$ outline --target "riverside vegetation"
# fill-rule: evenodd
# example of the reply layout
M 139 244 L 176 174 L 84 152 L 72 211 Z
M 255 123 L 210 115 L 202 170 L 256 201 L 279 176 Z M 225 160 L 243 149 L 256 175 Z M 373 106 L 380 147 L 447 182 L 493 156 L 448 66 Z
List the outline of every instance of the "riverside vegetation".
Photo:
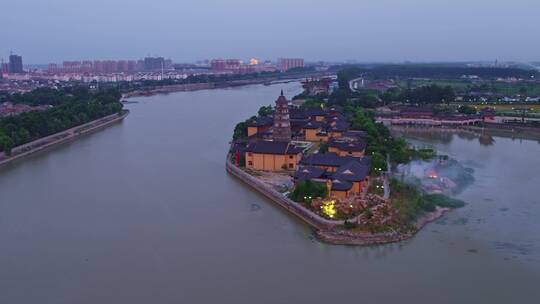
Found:
M 66 87 L 61 89 L 45 88 L 40 88 L 24 94 L 0 94 L 0 102 L 24 103 L 31 105 L 48 105 L 52 107 L 44 110 L 28 112 L 0 119 L 0 151 L 10 156 L 12 147 L 21 145 L 43 137 L 51 135 L 115 113 L 121 113 L 123 106 L 120 101 L 121 95 L 119 91 L 114 89 L 98 90 L 91 90 L 86 87 Z

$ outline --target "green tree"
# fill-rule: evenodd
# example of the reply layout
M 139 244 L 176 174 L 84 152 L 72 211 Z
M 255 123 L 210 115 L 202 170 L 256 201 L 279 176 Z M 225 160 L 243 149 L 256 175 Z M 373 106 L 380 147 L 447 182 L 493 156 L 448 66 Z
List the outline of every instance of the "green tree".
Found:
M 296 202 L 304 203 L 309 206 L 314 198 L 325 197 L 327 193 L 327 189 L 325 184 L 314 182 L 310 180 L 306 180 L 304 181 L 300 181 L 289 195 L 289 198 Z
M 272 106 L 270 105 L 268 106 L 262 106 L 258 111 L 258 115 L 261 116 L 268 116 L 272 115 L 274 111 Z
M 12 151 L 13 146 L 13 142 L 10 137 L 9 137 L 5 135 L 0 135 L 0 148 L 4 151 L 7 156 L 10 156 Z
M 476 114 L 477 112 L 476 108 L 473 107 L 468 105 L 463 105 L 458 108 L 458 112 L 464 114 Z

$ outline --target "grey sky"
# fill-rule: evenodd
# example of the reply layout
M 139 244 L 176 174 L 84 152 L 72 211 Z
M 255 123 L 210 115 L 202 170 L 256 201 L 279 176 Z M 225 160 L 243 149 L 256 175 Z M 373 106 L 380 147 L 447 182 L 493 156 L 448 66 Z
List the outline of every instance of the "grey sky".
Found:
M 404 61 L 475 60 L 540 60 L 540 0 L 534 0 L 331 0 L 140 0 L 13 0 L 1 2 L 0 37 L 0 57 L 7 57 L 10 50 L 24 56 L 25 63 L 44 63 L 75 59 L 136 59 L 149 54 L 169 57 L 179 62 L 218 57 L 227 57 L 272 59 L 282 56 L 297 56 L 312 60 Z

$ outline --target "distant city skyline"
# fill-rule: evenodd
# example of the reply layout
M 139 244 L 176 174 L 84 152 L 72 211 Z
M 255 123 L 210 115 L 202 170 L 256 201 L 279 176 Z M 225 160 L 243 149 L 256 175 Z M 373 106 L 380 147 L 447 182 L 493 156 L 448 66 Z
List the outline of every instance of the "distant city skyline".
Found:
M 532 0 L 516 0 L 511 2 L 500 0 L 453 1 L 447 3 L 435 0 L 390 0 L 368 1 L 339 0 L 331 2 L 316 0 L 284 0 L 262 1 L 234 0 L 220 2 L 208 0 L 155 0 L 150 5 L 147 1 L 133 0 L 78 2 L 63 0 L 42 1 L 20 0 L 1 4 L 4 14 L 0 31 L 0 58 L 8 59 L 10 51 L 23 56 L 25 64 L 44 64 L 69 60 L 100 59 L 138 59 L 148 55 L 169 58 L 176 62 L 193 62 L 199 60 L 217 58 L 255 58 L 275 60 L 280 57 L 304 58 L 308 61 L 336 61 L 355 60 L 367 62 L 495 61 L 540 61 L 540 46 L 538 20 L 540 2 Z

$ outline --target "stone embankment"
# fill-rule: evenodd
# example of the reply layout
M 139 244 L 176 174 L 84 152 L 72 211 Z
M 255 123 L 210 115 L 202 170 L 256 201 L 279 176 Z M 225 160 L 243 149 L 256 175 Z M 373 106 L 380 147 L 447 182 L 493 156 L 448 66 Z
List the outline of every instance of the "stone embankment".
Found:
M 390 243 L 402 241 L 413 237 L 415 233 L 428 223 L 437 219 L 450 209 L 439 208 L 434 212 L 428 213 L 419 219 L 408 232 L 393 232 L 377 233 L 361 232 L 343 229 L 344 221 L 329 220 L 322 217 L 288 198 L 281 193 L 275 190 L 253 176 L 244 171 L 230 162 L 230 155 L 228 155 L 226 162 L 226 170 L 231 174 L 250 186 L 271 200 L 278 205 L 285 209 L 315 230 L 315 235 L 321 240 L 328 243 L 342 245 L 372 245 Z
M 333 229 L 338 225 L 342 225 L 344 221 L 334 221 L 328 220 L 316 214 L 299 204 L 294 202 L 279 192 L 268 186 L 263 182 L 254 177 L 232 164 L 227 159 L 226 164 L 226 170 L 231 174 L 250 186 L 280 206 L 287 210 L 314 229 L 321 230 Z
M 50 147 L 76 139 L 82 136 L 106 127 L 122 120 L 129 114 L 129 110 L 124 110 L 118 114 L 113 114 L 90 122 L 52 135 L 45 137 L 39 139 L 23 145 L 13 148 L 10 156 L 4 155 L 6 154 L 0 151 L 0 166 L 4 165 L 13 161 L 46 149 Z

